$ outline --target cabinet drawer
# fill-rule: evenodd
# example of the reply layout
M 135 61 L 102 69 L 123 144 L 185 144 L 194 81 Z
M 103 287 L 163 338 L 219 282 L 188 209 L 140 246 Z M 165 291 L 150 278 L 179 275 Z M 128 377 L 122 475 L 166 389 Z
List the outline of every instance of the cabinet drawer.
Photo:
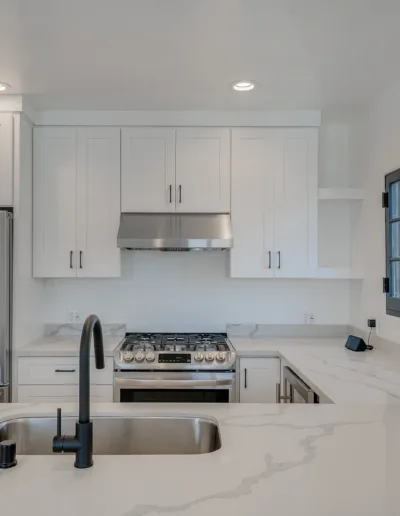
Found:
M 34 384 L 43 385 L 47 384 L 58 385 L 77 385 L 79 382 L 79 357 L 23 357 L 18 359 L 18 385 L 30 385 Z M 108 356 L 105 360 L 105 368 L 101 370 L 96 370 L 94 362 L 94 358 L 91 358 L 91 383 L 99 385 L 111 385 L 113 382 L 113 358 Z
M 275 357 L 269 358 L 240 358 L 240 370 L 249 369 L 257 369 L 268 370 L 272 372 L 276 377 L 280 378 L 281 370 L 281 363 L 280 359 Z
M 18 388 L 18 403 L 45 402 L 77 402 L 79 395 L 79 389 L 78 385 L 20 385 Z M 91 402 L 113 402 L 113 389 L 111 385 L 93 385 L 91 387 L 90 394 Z

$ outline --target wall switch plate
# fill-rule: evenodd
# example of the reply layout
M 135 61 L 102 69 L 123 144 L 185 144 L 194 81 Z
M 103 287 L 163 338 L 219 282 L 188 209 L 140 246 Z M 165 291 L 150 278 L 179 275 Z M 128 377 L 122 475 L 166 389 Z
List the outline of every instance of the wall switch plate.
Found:
M 80 315 L 78 311 L 74 310 L 68 310 L 67 313 L 68 324 L 75 324 L 80 322 Z

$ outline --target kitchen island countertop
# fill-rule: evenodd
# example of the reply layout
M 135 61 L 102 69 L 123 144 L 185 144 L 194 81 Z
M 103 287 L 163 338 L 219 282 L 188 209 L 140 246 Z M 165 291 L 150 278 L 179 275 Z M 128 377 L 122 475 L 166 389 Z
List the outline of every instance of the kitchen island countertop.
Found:
M 155 415 L 205 416 L 217 420 L 220 427 L 222 448 L 216 452 L 202 455 L 159 456 L 95 456 L 93 468 L 82 470 L 73 468 L 74 457 L 69 455 L 19 456 L 17 467 L 0 471 L 0 490 L 1 512 L 10 516 L 40 515 L 79 516 L 153 516 L 163 514 L 193 516 L 205 515 L 258 516 L 269 514 L 276 516 L 291 516 L 295 514 L 313 516 L 361 515 L 366 516 L 393 516 L 398 513 L 400 498 L 397 479 L 400 456 L 400 405 L 274 405 L 252 404 L 206 405 L 160 405 L 96 404 L 92 410 L 94 416 Z M 33 405 L 12 404 L 0 406 L 0 421 L 28 415 L 42 416 L 55 415 L 56 405 L 43 404 Z M 63 415 L 76 415 L 76 405 L 63 406 Z

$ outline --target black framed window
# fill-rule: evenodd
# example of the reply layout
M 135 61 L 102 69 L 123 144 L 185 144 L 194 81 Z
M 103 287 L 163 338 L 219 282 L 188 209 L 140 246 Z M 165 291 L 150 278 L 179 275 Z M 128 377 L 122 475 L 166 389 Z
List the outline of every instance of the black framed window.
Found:
M 400 318 L 400 169 L 390 173 L 385 176 L 385 195 L 384 199 L 385 213 L 386 252 L 386 277 L 385 281 L 386 301 L 386 313 Z

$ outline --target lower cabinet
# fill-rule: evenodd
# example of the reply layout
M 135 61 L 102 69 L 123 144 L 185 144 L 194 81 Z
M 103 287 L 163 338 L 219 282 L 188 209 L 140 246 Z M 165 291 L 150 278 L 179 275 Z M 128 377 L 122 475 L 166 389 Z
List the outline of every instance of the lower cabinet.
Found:
M 79 397 L 79 385 L 19 385 L 18 390 L 18 403 L 44 402 L 77 402 Z M 113 389 L 112 385 L 91 385 L 90 396 L 92 402 L 113 402 Z
M 19 357 L 18 362 L 18 402 L 74 402 L 78 400 L 79 392 L 79 357 Z M 93 356 L 91 362 L 91 389 L 90 393 L 92 402 L 113 402 L 113 357 L 105 357 L 105 368 L 101 370 L 95 369 Z
M 239 364 L 239 401 L 243 403 L 276 403 L 276 397 L 277 387 L 280 383 L 280 358 L 241 358 Z

